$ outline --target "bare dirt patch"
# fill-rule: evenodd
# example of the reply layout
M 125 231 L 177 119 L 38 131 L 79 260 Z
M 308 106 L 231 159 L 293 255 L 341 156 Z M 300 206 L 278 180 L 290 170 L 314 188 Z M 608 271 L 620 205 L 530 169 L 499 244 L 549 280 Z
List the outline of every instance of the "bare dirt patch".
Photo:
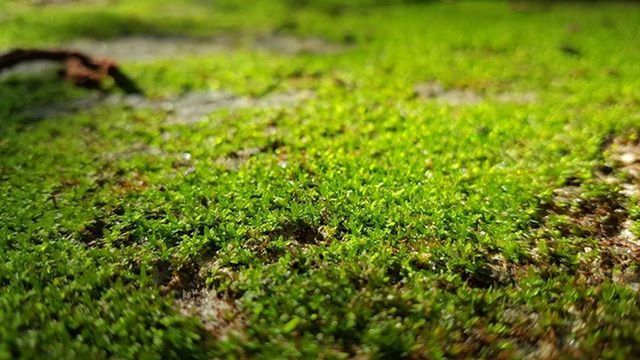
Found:
M 588 198 L 580 188 L 571 190 L 571 194 L 567 197 L 567 189 L 557 189 L 554 205 L 547 217 L 545 226 L 547 231 L 559 231 L 562 236 L 574 239 L 579 252 L 579 261 L 577 272 L 584 281 L 590 284 L 597 284 L 607 280 L 623 283 L 640 290 L 640 272 L 636 265 L 640 263 L 640 243 L 631 230 L 634 221 L 629 219 L 629 215 L 625 207 L 628 199 L 624 197 L 600 198 Z M 585 242 L 581 239 L 592 239 L 596 241 Z M 560 215 L 562 221 L 556 221 Z M 559 257 L 554 261 L 562 261 Z
M 629 207 L 638 199 L 640 180 L 640 143 L 636 140 L 630 140 L 624 137 L 620 137 L 613 140 L 605 150 L 605 159 L 612 165 L 603 165 L 597 168 L 594 184 L 606 184 L 614 190 L 608 192 L 602 191 L 594 196 L 583 184 L 573 183 L 555 190 L 552 200 L 543 208 L 545 213 L 540 237 L 547 240 L 552 250 L 551 260 L 562 263 L 562 257 L 554 254 L 554 233 L 571 240 L 578 253 L 577 275 L 588 284 L 598 284 L 607 280 L 625 284 L 640 291 L 640 241 L 633 231 L 635 221 L 629 212 Z
M 613 161 L 615 166 L 622 172 L 623 178 L 613 176 L 610 174 L 606 174 L 605 181 L 612 183 L 619 184 L 622 188 L 621 193 L 629 197 L 640 195 L 640 143 L 638 139 L 633 140 L 620 138 L 616 138 L 609 147 L 610 157 Z
M 214 289 L 210 289 L 205 286 L 206 273 L 213 264 L 187 263 L 175 268 L 168 262 L 162 261 L 157 264 L 159 272 L 160 290 L 163 295 L 174 294 L 176 308 L 184 315 L 190 317 L 198 317 L 207 332 L 216 339 L 224 339 L 230 336 L 242 336 L 246 323 L 246 318 L 242 312 L 239 301 L 223 294 L 218 294 Z
M 481 288 L 514 284 L 518 288 L 520 280 L 535 272 L 535 276 L 544 279 L 567 275 L 572 276 L 572 284 L 598 292 L 604 283 L 615 283 L 640 292 L 640 242 L 632 230 L 636 221 L 631 210 L 639 199 L 637 190 L 640 180 L 640 142 L 637 135 L 613 138 L 603 148 L 605 164 L 595 167 L 593 176 L 585 179 L 574 177 L 567 178 L 564 186 L 556 189 L 542 201 L 539 222 L 532 229 L 532 244 L 528 258 L 519 263 L 508 262 L 501 256 L 492 257 L 490 253 L 483 254 L 482 258 L 487 260 L 475 269 L 465 269 L 461 274 L 469 286 Z M 567 311 L 570 321 L 562 325 L 551 325 L 541 322 L 541 315 L 526 306 L 515 306 L 504 310 L 500 318 L 510 329 L 510 336 L 517 345 L 510 357 L 530 359 L 548 359 L 561 358 L 565 355 L 571 358 L 583 358 L 587 355 L 580 352 L 581 343 L 587 337 L 585 333 L 586 325 L 601 308 L 592 297 L 577 300 Z M 483 344 L 493 341 L 487 333 L 482 323 L 468 330 L 468 339 L 460 348 L 475 354 Z M 427 260 L 418 262 L 431 269 L 433 263 Z
M 617 236 L 621 230 L 621 226 L 625 221 L 627 217 L 627 212 L 624 206 L 624 198 L 615 194 L 608 194 L 608 196 L 589 197 L 584 193 L 584 189 L 578 186 L 555 189 L 553 201 L 549 206 L 550 214 L 563 216 L 564 223 L 554 226 L 561 232 L 563 236 L 573 236 L 601 238 L 608 238 Z
M 303 220 L 297 219 L 299 220 L 285 222 L 269 234 L 270 237 L 277 237 L 281 236 L 295 241 L 300 244 L 317 244 L 325 239 L 325 236 L 322 231 L 321 227 L 314 225 Z
M 332 228 L 323 221 L 317 223 L 308 221 L 303 219 L 292 219 L 283 221 L 270 231 L 252 234 L 243 245 L 265 263 L 272 263 L 277 261 L 286 254 L 295 255 L 302 252 L 312 251 L 315 247 L 325 245 L 332 239 L 337 239 L 342 238 L 341 229 Z
M 246 326 L 246 320 L 239 308 L 239 304 L 235 300 L 218 295 L 215 290 L 203 288 L 203 289 L 186 292 L 175 302 L 181 313 L 186 316 L 191 316 L 199 318 L 208 333 L 213 337 L 217 339 L 225 339 L 231 335 L 242 336 L 243 331 Z
M 80 234 L 80 242 L 88 247 L 94 247 L 98 246 L 101 242 L 108 225 L 104 220 L 100 218 L 96 218 L 84 226 Z

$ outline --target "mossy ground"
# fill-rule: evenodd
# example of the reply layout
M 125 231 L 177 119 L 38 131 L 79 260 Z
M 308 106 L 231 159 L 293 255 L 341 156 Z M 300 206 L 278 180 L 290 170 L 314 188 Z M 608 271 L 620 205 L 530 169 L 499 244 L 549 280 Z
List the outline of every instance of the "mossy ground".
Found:
M 206 36 L 233 34 L 249 39 L 276 32 L 298 37 L 322 38 L 344 48 L 335 53 L 286 54 L 244 46 L 208 55 L 121 64 L 151 98 L 193 91 L 220 90 L 253 99 L 290 91 L 313 91 L 313 97 L 289 106 L 219 109 L 197 123 L 166 122 L 166 110 L 103 105 L 57 117 L 35 120 L 24 115 L 29 109 L 81 99 L 89 94 L 53 78 L 19 75 L 0 81 L 0 357 L 103 358 L 349 358 L 535 357 L 632 358 L 640 356 L 639 262 L 604 258 L 622 225 L 609 232 L 612 211 L 633 223 L 640 215 L 636 196 L 620 196 L 620 183 L 603 181 L 598 169 L 609 163 L 615 176 L 624 177 L 606 148 L 612 137 L 635 143 L 640 122 L 640 7 L 627 3 L 599 5 L 571 3 L 516 13 L 503 2 L 439 2 L 342 5 L 338 2 L 216 1 L 133 1 L 79 2 L 38 7 L 19 1 L 0 2 L 0 47 L 56 45 L 82 38 L 104 39 L 141 34 Z M 447 89 L 474 94 L 480 100 L 456 105 L 415 93 L 416 85 L 437 82 Z M 213 319 L 187 315 L 179 305 L 200 293 L 211 297 L 206 305 L 225 304 Z M 528 101 L 497 101 L 523 92 L 536 95 Z M 570 186 L 574 195 L 559 197 L 558 190 Z M 607 265 L 601 274 L 586 271 Z

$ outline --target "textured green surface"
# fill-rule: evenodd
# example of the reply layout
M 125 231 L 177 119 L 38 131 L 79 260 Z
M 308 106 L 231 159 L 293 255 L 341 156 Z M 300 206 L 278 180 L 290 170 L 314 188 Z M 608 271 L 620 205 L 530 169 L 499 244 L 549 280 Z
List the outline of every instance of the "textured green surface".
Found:
M 218 89 L 249 97 L 295 90 L 314 90 L 313 98 L 290 107 L 223 109 L 194 124 L 167 123 L 162 111 L 101 106 L 74 114 L 35 121 L 20 114 L 32 108 L 87 96 L 87 92 L 48 78 L 28 77 L 3 79 L 0 87 L 0 358 L 47 356 L 53 358 L 159 358 L 220 357 L 299 358 L 495 357 L 520 358 L 529 353 L 539 356 L 632 358 L 640 356 L 640 309 L 637 285 L 608 278 L 590 283 L 581 270 L 584 244 L 599 240 L 539 229 L 542 204 L 569 178 L 584 182 L 594 198 L 609 198 L 617 190 L 594 181 L 594 167 L 604 162 L 601 145 L 610 134 L 626 134 L 640 125 L 640 8 L 634 5 L 556 5 L 549 11 L 513 12 L 503 3 L 467 2 L 343 7 L 332 1 L 304 6 L 266 1 L 132 1 L 104 5 L 68 4 L 36 8 L 25 2 L 0 2 L 0 47 L 56 44 L 79 37 L 107 38 L 135 34 L 242 34 L 248 38 L 278 29 L 292 35 L 320 37 L 350 46 L 338 54 L 305 54 L 294 56 L 245 48 L 199 57 L 122 65 L 152 97 L 191 90 Z M 197 317 L 184 317 L 173 304 L 178 292 L 162 293 L 170 277 L 200 268 L 200 281 L 236 306 L 243 323 L 223 339 L 206 332 Z M 414 85 L 431 80 L 486 96 L 478 105 L 450 106 L 415 96 Z M 498 94 L 536 92 L 538 100 L 527 105 L 494 101 Z M 497 259 L 515 271 L 506 282 L 487 274 Z M 220 161 L 246 151 L 257 152 L 235 169 L 226 168 Z M 638 214 L 637 198 L 624 202 L 632 219 Z

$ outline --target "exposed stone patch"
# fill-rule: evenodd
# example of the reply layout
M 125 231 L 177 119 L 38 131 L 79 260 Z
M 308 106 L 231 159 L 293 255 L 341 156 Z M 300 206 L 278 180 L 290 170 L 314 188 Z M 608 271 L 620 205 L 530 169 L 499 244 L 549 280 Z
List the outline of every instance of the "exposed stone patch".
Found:
M 346 46 L 317 37 L 298 37 L 290 35 L 275 34 L 263 35 L 254 38 L 245 37 L 240 34 L 223 34 L 210 37 L 162 36 L 139 35 L 116 38 L 102 41 L 90 40 L 81 40 L 70 43 L 64 46 L 110 57 L 122 61 L 144 61 L 168 59 L 179 57 L 204 55 L 230 51 L 245 48 L 292 55 L 307 53 L 312 54 L 333 54 L 348 50 Z
M 496 96 L 496 101 L 506 103 L 525 104 L 535 103 L 538 99 L 537 93 L 530 91 L 526 91 L 524 92 L 507 92 L 501 93 Z
M 293 106 L 314 96 L 313 92 L 309 91 L 287 92 L 274 94 L 259 98 L 237 96 L 225 91 L 197 91 L 163 98 L 150 99 L 139 95 L 123 95 L 119 94 L 105 95 L 93 93 L 85 98 L 49 106 L 33 107 L 19 114 L 30 119 L 43 119 L 69 115 L 90 109 L 100 105 L 123 106 L 138 109 L 144 109 L 161 110 L 167 114 L 166 123 L 180 123 L 185 124 L 198 122 L 206 118 L 208 114 L 221 109 L 237 109 L 255 107 L 270 107 Z
M 426 100 L 434 100 L 439 103 L 451 106 L 468 106 L 478 104 L 486 99 L 502 103 L 527 104 L 536 102 L 538 98 L 537 94 L 533 92 L 503 92 L 489 97 L 469 89 L 447 89 L 439 81 L 431 81 L 416 85 L 414 88 L 414 94 L 420 98 Z
M 440 103 L 453 106 L 474 105 L 482 101 L 482 96 L 470 90 L 460 89 L 447 89 L 440 83 L 436 81 L 433 81 L 416 85 L 414 89 L 415 93 L 421 98 L 435 100 Z
M 470 90 L 452 89 L 438 96 L 437 99 L 440 102 L 445 104 L 454 106 L 467 105 L 473 105 L 477 104 L 482 101 L 482 97 L 476 93 Z
M 205 55 L 231 51 L 245 48 L 292 55 L 305 53 L 316 54 L 333 54 L 341 52 L 347 49 L 344 45 L 332 42 L 316 37 L 305 38 L 288 35 L 273 34 L 259 36 L 255 38 L 245 37 L 239 34 L 224 34 L 210 37 L 162 36 L 140 35 L 115 38 L 101 41 L 93 40 L 78 40 L 64 45 L 64 47 L 76 49 L 97 55 L 106 56 L 121 61 L 149 61 L 167 59 L 172 59 L 178 57 Z
M 208 333 L 216 339 L 223 339 L 227 338 L 231 335 L 242 336 L 243 331 L 246 326 L 246 320 L 239 308 L 238 302 L 231 299 L 219 296 L 215 290 L 203 289 L 186 292 L 175 302 L 181 313 L 186 316 L 194 316 L 199 318 Z
M 295 104 L 312 98 L 316 95 L 313 91 L 309 90 L 302 90 L 300 91 L 291 91 L 279 93 L 275 93 L 268 96 L 257 99 L 256 100 L 259 106 L 271 107 L 285 106 Z
M 313 96 L 313 92 L 307 91 L 278 93 L 259 98 L 239 97 L 223 91 L 210 91 L 206 92 L 194 92 L 170 98 L 158 100 L 144 100 L 138 99 L 128 100 L 127 104 L 135 108 L 147 108 L 165 110 L 168 114 L 166 121 L 169 123 L 193 123 L 198 122 L 204 119 L 206 115 L 221 109 L 237 109 L 255 107 L 269 107 L 292 106 Z
M 180 36 L 167 36 L 136 35 L 113 38 L 105 40 L 94 40 L 86 39 L 78 40 L 62 45 L 62 47 L 83 51 L 94 55 L 107 57 L 122 61 L 151 61 L 190 56 L 205 55 L 227 51 L 238 46 L 240 39 L 236 37 L 225 35 L 203 38 Z
M 324 39 L 316 37 L 301 38 L 289 35 L 277 35 L 274 34 L 266 36 L 261 36 L 256 39 L 253 45 L 256 49 L 291 55 L 303 54 L 307 53 L 314 54 L 334 54 L 342 52 L 348 48 L 344 45 L 336 43 L 330 42 Z
M 88 39 L 80 39 L 65 43 L 58 44 L 56 48 L 77 50 L 98 57 L 105 57 L 121 62 L 148 62 L 223 53 L 243 49 L 264 51 L 288 55 L 311 54 L 335 54 L 348 50 L 351 46 L 333 42 L 317 37 L 297 37 L 292 35 L 274 34 L 263 35 L 255 37 L 245 36 L 241 34 L 221 34 L 216 36 L 202 37 L 195 37 L 172 35 L 135 35 L 116 37 L 102 40 Z M 26 63 L 4 71 L 0 75 L 0 80 L 17 75 L 40 76 L 44 74 L 53 74 L 62 67 L 58 64 L 44 61 Z M 72 3 L 74 0 L 56 0 L 51 3 Z M 4 53 L 10 49 L 0 49 L 0 53 Z
M 150 109 L 163 111 L 167 114 L 166 121 L 169 123 L 195 123 L 202 119 L 208 114 L 217 110 L 225 108 L 239 108 L 248 107 L 252 104 L 249 99 L 241 97 L 222 91 L 208 91 L 204 92 L 192 92 L 177 96 L 160 99 L 126 98 L 124 103 L 132 108 L 141 109 Z
M 298 37 L 290 35 L 275 34 L 263 35 L 255 37 L 245 36 L 241 34 L 221 34 L 216 36 L 200 37 L 195 37 L 171 35 L 131 35 L 101 40 L 89 39 L 80 39 L 65 43 L 58 44 L 56 48 L 76 50 L 98 57 L 106 57 L 121 62 L 147 62 L 161 60 L 168 60 L 193 56 L 201 56 L 245 49 L 273 52 L 287 55 L 310 54 L 334 54 L 346 51 L 349 47 L 339 43 L 335 43 L 318 37 Z M 44 62 L 37 64 L 26 64 L 2 73 L 2 78 L 17 74 L 40 74 L 45 71 L 50 72 L 60 68 L 49 63 Z M 9 49 L 0 49 L 1 54 Z

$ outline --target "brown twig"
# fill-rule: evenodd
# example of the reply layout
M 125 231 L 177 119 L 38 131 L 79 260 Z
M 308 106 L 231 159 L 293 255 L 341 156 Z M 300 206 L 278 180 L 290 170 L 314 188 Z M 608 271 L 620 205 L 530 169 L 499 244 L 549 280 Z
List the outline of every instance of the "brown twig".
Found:
M 112 78 L 117 86 L 125 92 L 138 94 L 143 93 L 130 78 L 120 70 L 115 61 L 103 58 L 96 58 L 76 51 L 62 50 L 57 49 L 53 50 L 33 49 L 15 49 L 0 56 L 0 72 L 21 63 L 30 61 L 43 60 L 55 61 L 63 63 L 65 67 L 63 74 L 65 79 L 79 86 L 90 88 L 100 88 L 102 80 L 108 76 Z

